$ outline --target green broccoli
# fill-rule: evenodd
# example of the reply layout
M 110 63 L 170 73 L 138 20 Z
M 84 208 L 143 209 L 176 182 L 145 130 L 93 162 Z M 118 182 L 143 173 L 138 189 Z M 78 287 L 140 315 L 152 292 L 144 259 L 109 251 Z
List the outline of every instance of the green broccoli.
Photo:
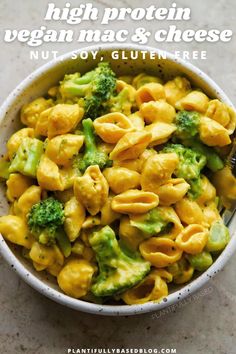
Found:
M 18 149 L 10 165 L 9 170 L 10 173 L 17 172 L 19 172 L 24 175 L 31 177 L 36 177 L 37 172 L 37 168 L 42 154 L 43 154 L 44 147 L 44 143 L 41 141 L 35 138 L 26 137 L 21 144 Z
M 184 146 L 180 144 L 169 144 L 162 150 L 165 152 L 174 152 L 178 155 L 179 159 L 179 164 L 177 168 L 174 173 L 178 178 L 183 178 L 189 183 L 191 187 L 188 194 L 191 198 L 196 199 L 201 193 L 201 180 L 200 173 L 202 169 L 206 164 L 207 161 L 205 156 L 201 153 L 190 148 Z
M 89 118 L 82 120 L 83 130 L 83 131 L 85 138 L 85 152 L 83 156 L 80 155 L 76 158 L 74 163 L 77 168 L 82 172 L 84 172 L 87 168 L 88 167 L 92 165 L 97 165 L 102 169 L 106 167 L 108 167 L 112 165 L 112 160 L 109 160 L 107 154 L 103 152 L 98 150 L 96 146 L 93 124 L 92 120 Z
M 178 112 L 175 119 L 175 123 L 177 127 L 175 134 L 178 138 L 183 139 L 196 136 L 198 133 L 198 129 L 200 121 L 200 116 L 198 112 L 192 111 L 187 111 L 183 110 Z
M 180 178 L 183 178 L 187 180 L 191 180 L 199 177 L 201 169 L 205 166 L 206 162 L 206 157 L 202 154 L 189 148 L 182 146 L 184 145 L 178 144 L 168 144 L 163 150 L 163 152 L 173 152 L 177 154 L 179 158 L 179 164 L 175 172 L 175 175 Z
M 5 160 L 5 159 L 2 158 L 0 161 L 0 178 L 3 179 L 8 179 L 9 177 L 10 172 L 9 174 L 9 172 L 10 162 Z
M 103 104 L 110 98 L 114 91 L 116 86 L 116 79 L 115 74 L 110 67 L 108 63 L 100 63 L 95 69 L 87 73 L 82 76 L 78 73 L 73 74 L 65 76 L 64 80 L 60 84 L 60 93 L 63 99 L 74 99 L 83 98 L 83 102 L 85 111 L 84 118 L 88 117 L 94 119 L 100 115 L 103 109 Z
M 96 254 L 96 258 L 99 266 L 99 273 L 92 286 L 91 291 L 96 296 L 110 296 L 118 294 L 135 285 L 141 281 L 150 270 L 150 263 L 138 257 L 130 257 L 122 251 L 119 245 L 114 232 L 109 226 L 105 226 L 100 230 L 91 234 L 89 241 L 93 249 Z
M 222 221 L 215 221 L 211 226 L 208 241 L 206 246 L 206 250 L 210 252 L 218 252 L 223 250 L 229 242 L 230 240 L 230 234 L 228 228 L 224 225 Z
M 132 107 L 134 104 L 135 103 L 134 98 L 131 97 L 130 91 L 128 87 L 126 87 L 120 91 L 117 95 L 113 95 L 107 103 L 107 106 L 111 112 L 120 112 L 128 116 L 129 115 L 131 114 Z
M 171 226 L 169 221 L 164 218 L 159 208 L 154 208 L 144 215 L 136 216 L 132 219 L 131 218 L 130 224 L 135 227 L 142 231 L 143 233 L 148 235 L 151 236 L 155 235 L 163 231 L 167 228 Z
M 202 143 L 196 139 L 186 139 L 182 141 L 184 145 L 190 147 L 195 151 L 205 156 L 207 160 L 206 166 L 213 172 L 220 170 L 224 167 L 224 163 L 217 153 L 214 149 L 214 148 L 206 146 Z
M 191 254 L 186 255 L 186 257 L 193 268 L 199 271 L 204 271 L 212 265 L 213 261 L 212 257 L 210 253 L 206 251 L 204 251 L 200 253 L 195 255 L 189 255 Z
M 187 194 L 192 199 L 197 199 L 202 193 L 202 181 L 200 176 L 194 179 L 186 181 L 190 184 L 190 188 Z
M 192 111 L 183 111 L 178 112 L 176 116 L 175 123 L 177 127 L 175 134 L 175 138 L 180 139 L 182 144 L 188 147 L 190 147 L 195 151 L 205 156 L 207 160 L 206 166 L 212 171 L 215 172 L 223 168 L 224 167 L 224 163 L 213 148 L 206 146 L 199 140 L 198 131 L 200 120 L 200 116 L 198 112 Z
M 71 251 L 71 245 L 62 227 L 64 220 L 64 211 L 63 204 L 57 200 L 52 197 L 49 197 L 32 206 L 32 207 L 27 217 L 28 225 L 30 230 L 35 237 L 39 243 L 49 246 L 55 243 L 57 239 L 59 245 L 63 252 L 66 257 L 70 255 Z

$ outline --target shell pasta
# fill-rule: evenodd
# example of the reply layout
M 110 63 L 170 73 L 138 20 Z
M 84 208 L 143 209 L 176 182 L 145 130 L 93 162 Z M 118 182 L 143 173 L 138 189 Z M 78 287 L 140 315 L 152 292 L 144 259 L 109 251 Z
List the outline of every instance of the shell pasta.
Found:
M 118 78 L 108 63 L 100 63 L 96 68 L 84 74 L 76 73 L 67 75 L 43 97 L 38 97 L 22 107 L 20 117 L 23 127 L 9 137 L 3 157 L 0 161 L 0 177 L 6 187 L 6 198 L 10 205 L 8 215 L 0 215 L 0 232 L 6 241 L 22 247 L 22 254 L 38 272 L 46 272 L 53 276 L 61 291 L 69 296 L 91 302 L 134 305 L 154 301 L 160 302 L 169 294 L 169 284 L 185 284 L 211 265 L 230 240 L 229 232 L 221 217 L 222 207 L 228 208 L 236 198 L 236 180 L 224 158 L 226 150 L 232 142 L 232 138 L 236 125 L 236 114 L 233 109 L 220 100 L 209 97 L 197 87 L 193 87 L 187 78 L 178 76 L 166 82 L 161 78 L 143 73 Z

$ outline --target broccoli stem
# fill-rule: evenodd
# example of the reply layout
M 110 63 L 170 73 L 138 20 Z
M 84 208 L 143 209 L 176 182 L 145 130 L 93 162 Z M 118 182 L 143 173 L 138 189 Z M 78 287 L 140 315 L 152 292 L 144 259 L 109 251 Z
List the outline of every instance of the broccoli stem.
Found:
M 75 165 L 83 174 L 89 166 L 95 165 L 98 165 L 100 169 L 107 167 L 112 165 L 112 161 L 108 159 L 108 158 L 107 154 L 101 151 L 98 151 L 96 145 L 96 140 L 93 127 L 93 123 L 91 119 L 87 118 L 88 119 L 83 119 L 82 123 L 83 127 L 83 132 L 85 139 L 85 152 L 82 158 L 78 155 L 78 159 L 76 160 L 75 158 Z
M 37 171 L 38 164 L 40 159 L 43 152 L 43 145 L 41 141 L 38 141 L 37 144 L 32 145 L 29 150 L 29 153 L 28 158 L 25 164 L 24 169 L 25 173 L 26 173 L 29 175 L 31 175 L 32 171 Z M 36 175 L 36 172 L 35 173 Z
M 69 81 L 65 83 L 63 88 L 66 93 L 72 96 L 84 97 L 90 86 L 89 84 L 79 85 L 78 84 L 74 82 Z
M 89 72 L 88 72 L 82 76 L 76 79 L 75 78 L 75 83 L 79 85 L 83 85 L 90 84 L 91 82 L 94 78 L 95 74 L 96 74 L 94 70 L 93 70 Z
M 16 172 L 20 172 L 24 175 L 31 177 L 36 177 L 37 172 L 37 168 L 42 154 L 43 154 L 44 145 L 43 142 L 38 139 L 34 138 L 30 138 L 26 137 L 19 147 L 14 158 L 11 163 L 9 170 L 10 173 Z
M 65 257 L 69 257 L 71 253 L 71 244 L 69 240 L 69 239 L 66 234 L 62 228 L 61 228 L 57 230 L 55 236 L 59 246 Z
M 93 123 L 91 119 L 89 117 L 88 119 L 84 119 L 82 122 L 83 129 L 85 140 L 85 153 L 89 151 L 90 152 L 92 153 L 97 151 L 95 138 L 94 134 Z

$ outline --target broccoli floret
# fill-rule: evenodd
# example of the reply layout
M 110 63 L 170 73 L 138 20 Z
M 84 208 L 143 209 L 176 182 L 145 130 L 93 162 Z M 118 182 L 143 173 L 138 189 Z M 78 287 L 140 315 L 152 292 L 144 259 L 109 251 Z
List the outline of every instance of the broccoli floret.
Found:
M 35 138 L 32 138 L 26 137 L 21 144 L 18 149 L 10 165 L 9 170 L 10 173 L 17 172 L 19 172 L 24 175 L 31 177 L 36 177 L 37 169 L 40 159 L 44 149 L 44 145 L 43 142 Z
M 200 120 L 200 116 L 198 112 L 192 111 L 183 111 L 178 112 L 176 116 L 175 122 L 177 129 L 175 133 L 175 137 L 181 140 L 182 144 L 186 146 L 190 147 L 195 151 L 205 156 L 207 160 L 207 166 L 211 171 L 215 172 L 223 168 L 224 164 L 222 160 L 218 155 L 214 148 L 208 147 L 199 141 L 198 131 Z
M 56 231 L 59 227 L 63 225 L 64 219 L 64 215 L 63 204 L 54 198 L 50 197 L 32 206 L 32 207 L 28 215 L 28 225 L 33 235 L 37 237 L 40 243 L 47 244 L 51 243 L 55 243 L 55 235 Z
M 197 199 L 202 193 L 202 181 L 200 176 L 196 178 L 191 180 L 188 180 L 189 185 L 190 183 L 190 188 L 187 194 L 192 199 Z
M 188 111 L 182 110 L 184 111 L 179 111 L 176 116 L 175 123 L 177 127 L 175 134 L 178 138 L 183 139 L 196 136 L 198 133 L 198 129 L 200 121 L 200 116 L 198 112 L 192 111 Z
M 62 228 L 64 221 L 64 211 L 63 204 L 57 200 L 52 197 L 50 197 L 32 206 L 32 207 L 27 217 L 28 225 L 31 232 L 38 241 L 38 242 L 48 246 L 55 244 L 57 240 L 60 247 L 65 255 L 66 256 L 70 255 L 70 250 L 71 246 L 69 241 Z
M 206 166 L 213 172 L 220 170 L 224 167 L 224 163 L 217 153 L 213 148 L 206 146 L 196 139 L 184 139 L 183 144 L 189 147 L 190 147 L 195 151 L 205 156 L 207 160 Z
M 213 261 L 212 257 L 210 253 L 206 251 L 204 251 L 200 253 L 195 255 L 186 255 L 186 257 L 189 262 L 193 268 L 199 271 L 204 271 L 212 265 Z
M 169 144 L 162 150 L 165 152 L 174 152 L 178 155 L 179 159 L 179 164 L 177 168 L 174 173 L 178 178 L 183 178 L 189 183 L 191 187 L 187 194 L 192 198 L 195 199 L 201 194 L 201 179 L 200 174 L 202 169 L 206 164 L 207 161 L 205 156 L 201 153 L 190 148 L 184 146 L 180 144 Z
M 109 111 L 114 112 L 120 112 L 128 116 L 129 115 L 131 114 L 131 110 L 133 105 L 134 105 L 134 99 L 135 98 L 131 97 L 130 91 L 128 87 L 123 88 L 118 94 L 111 97 L 107 104 Z
M 77 168 L 83 173 L 87 168 L 88 167 L 92 165 L 98 165 L 101 169 L 112 166 L 112 160 L 109 160 L 108 156 L 105 152 L 99 151 L 98 150 L 96 146 L 96 144 L 92 120 L 89 118 L 82 120 L 83 130 L 83 131 L 85 138 L 85 152 L 83 156 L 80 155 L 76 158 L 74 163 Z
M 168 144 L 163 150 L 163 152 L 173 152 L 177 154 L 179 158 L 179 164 L 175 172 L 174 172 L 177 177 L 186 179 L 187 180 L 191 180 L 199 177 L 201 169 L 205 166 L 206 162 L 206 157 L 202 154 L 180 144 Z
M 110 67 L 108 63 L 100 63 L 95 69 L 87 73 L 82 76 L 78 73 L 70 75 L 66 75 L 64 79 L 60 84 L 60 92 L 63 99 L 83 98 L 83 102 L 85 111 L 84 118 L 88 117 L 94 119 L 100 115 L 102 111 L 104 103 L 110 98 L 114 91 L 116 86 L 116 79 L 115 74 Z
M 90 236 L 89 241 L 93 249 L 96 254 L 96 258 L 99 266 L 99 273 L 92 286 L 91 291 L 96 296 L 110 296 L 118 294 L 135 285 L 141 281 L 150 270 L 150 263 L 136 256 L 133 258 L 124 253 L 121 249 L 116 238 L 114 231 L 109 226 L 105 226 L 100 230 L 94 233 Z
M 230 240 L 230 234 L 228 228 L 224 225 L 222 221 L 215 221 L 211 226 L 210 230 L 207 244 L 205 250 L 211 252 L 218 252 L 223 250 L 229 242 Z
M 152 236 L 157 234 L 169 227 L 170 222 L 164 219 L 162 214 L 158 208 L 154 208 L 147 213 L 143 215 L 138 216 L 131 220 L 130 223 L 133 226 L 137 228 L 149 236 Z

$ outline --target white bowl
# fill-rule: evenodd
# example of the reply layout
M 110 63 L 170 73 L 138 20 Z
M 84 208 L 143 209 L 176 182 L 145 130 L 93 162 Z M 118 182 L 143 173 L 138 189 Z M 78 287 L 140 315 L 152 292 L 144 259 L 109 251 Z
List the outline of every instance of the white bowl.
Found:
M 234 232 L 236 224 L 236 215 L 232 220 L 230 224 L 231 239 L 229 244 L 209 269 L 188 284 L 182 288 L 177 288 L 165 299 L 159 303 L 151 302 L 140 305 L 104 305 L 94 304 L 72 298 L 62 293 L 54 280 L 42 272 L 36 272 L 30 264 L 21 255 L 19 248 L 7 243 L 0 234 L 0 252 L 4 258 L 19 275 L 25 281 L 39 292 L 56 301 L 71 308 L 89 313 L 116 316 L 123 315 L 132 315 L 154 311 L 158 311 L 166 307 L 174 304 L 183 299 L 200 288 L 212 277 L 221 270 L 236 249 L 236 235 Z M 75 60 L 71 59 L 73 53 L 69 53 L 43 66 L 27 77 L 9 96 L 0 109 L 0 116 L 1 138 L 0 147 L 1 153 L 5 152 L 5 144 L 11 134 L 19 128 L 19 111 L 22 105 L 41 95 L 46 93 L 48 88 L 55 84 L 67 73 L 78 71 L 83 73 L 89 70 L 98 63 L 92 59 L 90 54 L 88 60 L 83 60 L 79 58 Z M 171 54 L 167 53 L 167 59 L 144 60 L 141 58 L 135 61 L 129 60 L 115 60 L 111 59 L 111 52 L 117 50 L 124 51 L 129 55 L 131 46 L 125 45 L 114 46 L 106 45 L 101 48 L 97 46 L 85 48 L 76 52 L 78 54 L 82 51 L 95 51 L 99 50 L 106 60 L 110 62 L 113 69 L 119 74 L 132 74 L 144 71 L 153 74 L 161 75 L 166 80 L 178 75 L 184 75 L 195 85 L 200 88 L 208 95 L 213 98 L 218 98 L 223 101 L 232 106 L 232 104 L 228 98 L 215 82 L 200 70 L 194 66 L 181 60 L 176 60 Z M 2 186 L 0 190 L 1 196 L 0 211 L 1 215 L 7 214 L 8 206 L 5 196 L 5 190 Z M 158 54 L 158 50 L 154 48 L 137 46 L 132 45 L 132 50 L 137 50 L 152 51 Z

